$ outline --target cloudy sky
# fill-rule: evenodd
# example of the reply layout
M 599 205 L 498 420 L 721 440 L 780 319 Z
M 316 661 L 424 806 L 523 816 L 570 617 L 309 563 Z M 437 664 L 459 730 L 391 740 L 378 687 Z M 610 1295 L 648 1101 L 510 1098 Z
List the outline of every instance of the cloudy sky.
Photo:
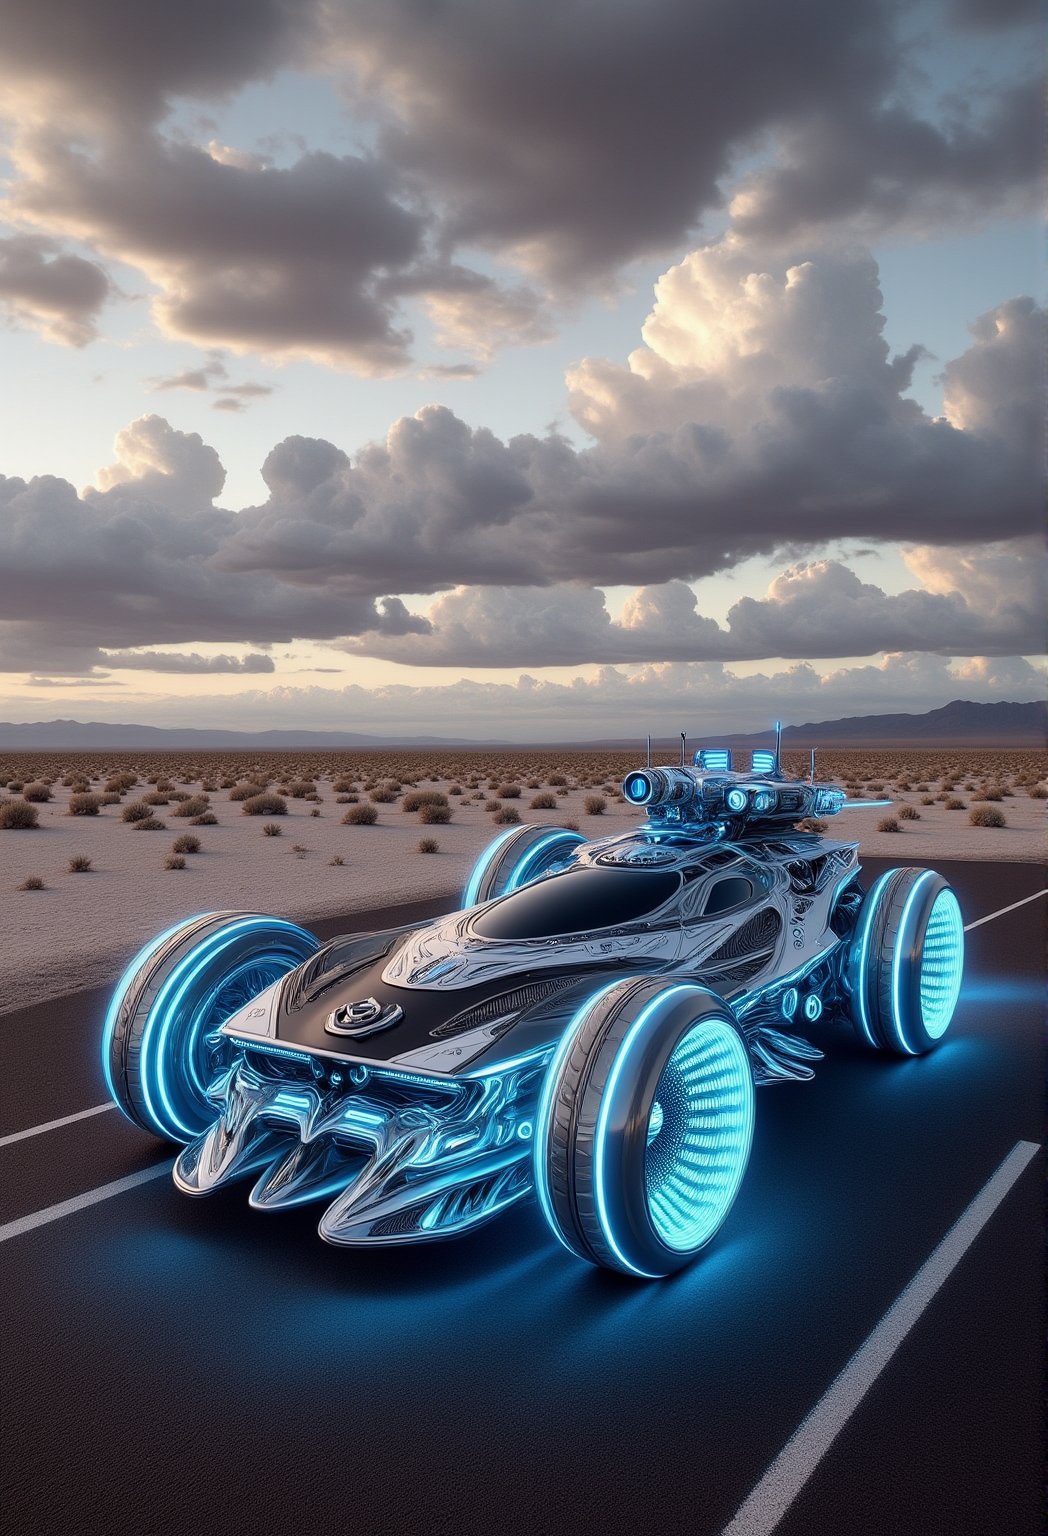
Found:
M 1044 322 L 1036 200 L 1041 148 L 1038 8 L 1025 0 L 432 0 L 0 1 L 0 715 L 551 739 L 740 727 L 941 705 L 953 697 L 1032 699 L 1043 691 L 1044 571 L 1039 530 Z

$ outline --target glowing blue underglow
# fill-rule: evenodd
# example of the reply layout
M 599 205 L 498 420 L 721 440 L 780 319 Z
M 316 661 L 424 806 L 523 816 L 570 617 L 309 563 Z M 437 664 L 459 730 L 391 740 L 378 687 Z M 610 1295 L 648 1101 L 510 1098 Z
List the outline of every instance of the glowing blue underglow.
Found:
M 786 1019 L 792 1019 L 796 1012 L 799 1000 L 798 988 L 790 986 L 783 994 L 781 1000 L 781 1012 Z
M 823 1012 L 823 1004 L 818 994 L 812 992 L 805 1000 L 803 1012 L 806 1020 L 813 1023 L 820 1018 Z
M 923 1026 L 933 1040 L 940 1039 L 951 1022 L 959 995 L 963 972 L 964 952 L 963 918 L 955 895 L 951 889 L 943 889 L 936 897 L 930 913 L 922 947 L 920 985 L 920 1002 Z
M 727 1019 L 702 1018 L 683 1036 L 669 1058 L 655 1093 L 664 1115 L 658 1135 L 649 1140 L 645 1168 L 649 1216 L 665 1245 L 679 1252 L 692 1252 L 705 1244 L 720 1227 L 738 1191 L 748 1160 L 754 1125 L 753 1081 L 746 1045 Z
M 488 846 L 475 865 L 466 888 L 463 900 L 463 907 L 468 908 L 477 904 L 480 884 L 496 850 L 518 831 L 518 827 L 510 827 L 507 831 L 497 836 Z
M 730 749 L 708 749 L 701 749 L 697 755 L 697 761 L 704 770 L 718 772 L 731 772 L 732 756 Z
M 901 982 L 902 966 L 909 943 L 907 930 L 918 896 L 927 881 L 934 878 L 934 872 L 926 869 L 912 885 L 903 908 L 892 957 L 892 979 L 891 983 L 892 1009 L 891 1025 L 897 1041 L 908 1054 L 919 1054 L 906 1038 L 902 1018 Z
M 274 1045 L 265 1040 L 228 1035 L 231 1043 L 238 1048 L 245 1049 L 264 1054 L 291 1059 L 302 1064 L 309 1064 L 312 1058 L 309 1054 L 281 1046 Z
M 765 749 L 757 749 L 751 752 L 751 772 L 765 774 L 775 772 L 775 752 Z
M 743 811 L 747 808 L 748 798 L 746 791 L 739 787 L 734 787 L 728 790 L 726 797 L 726 804 L 728 809 L 736 814 Z
M 577 1011 L 561 1036 L 545 1074 L 535 1119 L 538 1134 L 534 1138 L 533 1180 L 540 1207 L 548 1225 L 558 1240 L 568 1251 L 580 1256 L 567 1240 L 554 1213 L 549 1187 L 547 1163 L 547 1146 L 554 1091 L 563 1064 L 588 1013 L 619 982 L 615 979 L 590 996 Z
M 854 994 L 857 1000 L 860 1026 L 869 1044 L 876 1048 L 878 1044 L 872 1032 L 868 1013 L 866 997 L 866 970 L 872 922 L 885 884 L 899 870 L 893 869 L 883 873 L 868 893 L 862 907 L 858 930 L 858 950 L 854 980 Z
M 130 1119 L 116 1090 L 111 1073 L 111 1051 L 113 1034 L 126 990 L 148 958 L 179 930 L 212 914 L 204 913 L 181 921 L 152 939 L 138 952 L 121 976 L 114 990 L 103 1026 L 102 1037 L 102 1061 L 104 1077 L 110 1097 L 125 1116 Z

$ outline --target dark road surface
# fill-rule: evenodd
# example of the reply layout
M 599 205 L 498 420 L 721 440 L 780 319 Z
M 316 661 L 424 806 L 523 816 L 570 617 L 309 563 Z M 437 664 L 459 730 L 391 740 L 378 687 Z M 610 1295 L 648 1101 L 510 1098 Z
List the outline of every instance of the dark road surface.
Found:
M 672 1281 L 640 1285 L 592 1270 L 560 1249 L 530 1203 L 456 1244 L 359 1254 L 327 1248 L 314 1232 L 320 1207 L 270 1216 L 249 1212 L 243 1188 L 190 1202 L 163 1176 L 0 1242 L 4 1377 L 2 1509 L 10 1532 L 186 1536 L 220 1531 L 355 1536 L 374 1533 L 721 1532 L 825 1390 L 1018 1141 L 1042 1143 L 1045 900 L 1034 900 L 968 933 L 967 987 L 946 1044 L 924 1061 L 875 1059 L 835 1025 L 817 1037 L 828 1053 L 813 1082 L 760 1090 L 751 1167 L 729 1221 L 707 1255 Z M 1033 1536 L 1040 1528 L 1042 1333 L 1042 1157 L 1024 1170 L 859 1404 L 776 1530 L 784 1536 Z M 105 995 L 96 991 L 29 1008 L 0 1021 L 0 1138 L 105 1102 L 96 1048 Z M 3 1224 L 165 1161 L 170 1152 L 111 1111 L 0 1146 Z M 1031 864 L 943 863 L 968 923 L 1037 892 L 1043 875 Z M 443 906 L 433 902 L 316 926 L 319 934 L 417 919 Z

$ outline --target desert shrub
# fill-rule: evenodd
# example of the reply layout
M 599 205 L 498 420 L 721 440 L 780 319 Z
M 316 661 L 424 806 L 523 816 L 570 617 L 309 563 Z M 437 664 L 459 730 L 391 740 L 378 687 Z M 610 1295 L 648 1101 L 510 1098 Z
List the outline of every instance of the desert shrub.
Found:
M 969 812 L 969 824 L 979 827 L 1000 828 L 1007 826 L 1005 815 L 993 806 L 986 805 L 972 808 Z
M 395 802 L 397 798 L 397 793 L 391 789 L 380 787 L 371 791 L 370 797 L 373 802 L 379 804 L 387 804 Z
M 45 889 L 44 880 L 38 876 L 29 876 L 17 887 L 21 891 L 35 891 Z
M 797 823 L 798 830 L 811 833 L 821 833 L 826 831 L 828 823 L 819 819 L 810 817 L 804 818 Z
M 192 818 L 190 824 L 194 826 L 210 826 L 218 824 L 217 819 L 213 812 L 209 811 Z
M 177 804 L 188 801 L 192 798 L 188 791 L 181 790 L 173 790 L 168 793 L 168 797 L 171 802 Z M 178 815 L 178 812 L 173 813 Z
M 149 815 L 143 819 L 137 819 L 132 824 L 131 830 L 166 830 L 166 823 L 162 820 L 151 815 Z
M 923 795 L 920 803 L 924 806 L 929 806 L 934 805 L 935 801 L 931 795 Z
M 335 804 L 354 804 L 359 802 L 359 795 L 355 793 L 341 793 L 335 796 Z
M 303 845 L 293 844 L 290 851 L 291 851 L 298 856 L 302 856 L 311 851 Z
M 544 792 L 534 796 L 530 803 L 530 809 L 535 810 L 548 810 L 555 809 L 557 804 L 556 798 L 552 793 Z
M 448 790 L 448 796 L 463 796 L 463 790 L 461 786 L 457 784 L 452 784 Z
M 439 843 L 435 838 L 429 837 L 423 837 L 419 842 L 417 846 L 417 851 L 422 854 L 433 854 L 439 852 Z
M 351 807 L 342 818 L 342 825 L 363 825 L 367 826 L 374 825 L 378 819 L 378 813 L 374 805 L 365 803 Z
M 334 779 L 332 786 L 334 793 L 339 794 L 344 794 L 353 792 L 356 788 L 356 781 L 345 776 Z
M 525 787 L 531 790 L 539 790 L 542 786 L 542 782 L 537 778 L 532 777 L 532 778 L 527 779 Z
M 120 803 L 122 798 L 121 794 L 114 792 L 104 792 L 98 796 L 99 801 L 102 806 L 107 806 Z
M 164 776 L 159 776 L 155 781 L 157 791 L 166 792 L 172 790 L 174 786 L 170 777 Z
M 598 795 L 590 795 L 585 797 L 583 809 L 586 814 L 592 816 L 604 814 L 607 806 L 607 802 L 603 794 Z
M 148 793 L 142 797 L 144 803 L 150 806 L 164 806 L 170 803 L 170 797 L 166 792 L 157 790 Z
M 262 828 L 263 835 L 267 837 L 278 837 L 282 835 L 282 829 L 278 823 L 265 823 Z
M 448 797 L 438 791 L 413 791 L 404 795 L 401 801 L 401 809 L 408 813 L 419 811 L 425 805 L 448 806 Z
M 101 800 L 97 795 L 90 793 L 78 793 L 71 796 L 67 814 L 74 816 L 95 816 L 99 814 Z
M 143 800 L 128 803 L 124 808 L 121 815 L 122 821 L 126 823 L 136 823 L 149 818 L 151 814 L 149 807 Z
M 35 806 L 21 799 L 17 799 L 0 803 L 0 829 L 17 830 L 36 829 L 39 825 L 38 812 Z
M 521 797 L 521 788 L 519 784 L 509 782 L 498 785 L 497 796 L 500 800 L 515 799 Z
M 878 821 L 876 831 L 884 833 L 897 833 L 902 830 L 899 820 L 894 816 L 887 816 Z
M 138 781 L 138 775 L 129 771 L 112 774 L 105 782 L 104 788 L 108 792 L 124 793 L 135 785 Z
M 495 813 L 493 817 L 494 824 L 499 825 L 512 825 L 520 822 L 521 818 L 518 811 L 514 807 L 506 806 L 501 806 Z
M 13 794 L 20 794 L 23 788 L 23 783 L 21 780 L 13 779 L 8 782 L 7 789 Z
M 225 790 L 235 789 L 237 782 L 234 778 L 226 777 L 220 780 L 220 788 Z
M 89 872 L 92 868 L 92 861 L 90 857 L 81 854 L 70 857 L 68 864 L 68 870 L 71 873 L 82 872 Z
M 879 781 L 872 781 L 867 783 L 865 787 L 867 791 L 873 794 L 879 794 L 884 791 L 885 786 L 883 782 Z
M 447 824 L 451 819 L 451 807 L 434 804 L 426 804 L 421 807 L 419 813 L 419 821 L 426 825 L 440 825 Z
M 967 808 L 964 801 L 956 797 L 946 797 L 944 801 L 944 809 L 949 810 L 963 810 Z
M 264 792 L 246 799 L 242 804 L 242 814 L 249 815 L 286 815 L 287 811 L 286 801 L 280 795 Z
M 258 796 L 262 791 L 262 786 L 252 782 L 239 782 L 229 792 L 229 799 L 236 802 L 245 801 Z
M 975 802 L 1000 802 L 1003 797 L 1000 791 L 994 788 L 987 788 L 972 797 Z
M 318 806 L 312 806 L 310 813 L 311 818 L 319 818 L 321 814 L 320 810 Z
M 485 801 L 483 808 L 487 812 L 497 812 L 502 808 L 498 800 L 489 799 Z
M 921 819 L 920 813 L 915 806 L 908 804 L 904 804 L 898 811 L 899 820 L 914 821 Z
M 167 870 L 183 870 L 187 867 L 185 858 L 178 854 L 170 854 L 165 858 L 164 867 Z
M 177 854 L 194 854 L 200 852 L 201 844 L 199 837 L 189 833 L 185 833 L 177 837 L 172 846 L 172 851 Z
M 568 787 L 561 787 L 556 790 L 556 795 L 559 797 L 567 797 L 569 793 Z
M 288 794 L 293 798 L 303 798 L 316 793 L 316 786 L 314 782 L 306 780 L 295 780 L 288 785 Z
M 25 800 L 35 803 L 45 803 L 52 798 L 51 788 L 45 783 L 41 782 L 32 782 L 26 784 L 22 790 L 22 795 Z
M 579 823 L 572 819 L 566 819 L 561 824 L 563 828 L 569 831 L 576 832 L 580 831 Z
M 344 866 L 345 862 L 344 858 L 340 855 L 336 854 L 328 861 L 329 865 L 339 867 Z
M 194 796 L 187 798 L 177 805 L 172 814 L 178 817 L 192 818 L 204 814 L 209 808 L 209 802 L 207 796 Z
M 1038 783 L 1031 786 L 1028 790 L 1028 794 L 1029 798 L 1041 800 L 1048 799 L 1048 788 Z

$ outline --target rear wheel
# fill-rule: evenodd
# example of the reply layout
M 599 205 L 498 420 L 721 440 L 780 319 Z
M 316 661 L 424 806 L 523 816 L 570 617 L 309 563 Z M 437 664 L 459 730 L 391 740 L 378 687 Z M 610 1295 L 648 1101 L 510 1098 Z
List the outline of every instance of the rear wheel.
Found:
M 511 829 L 494 840 L 483 853 L 474 868 L 464 893 L 463 906 L 467 908 L 509 893 L 566 864 L 574 848 L 585 840 L 582 835 L 565 828 L 523 825 Z
M 963 921 L 956 896 L 946 879 L 931 869 L 903 868 L 886 871 L 871 889 L 861 908 L 848 961 L 853 1019 L 862 1038 L 875 1048 L 906 1056 L 925 1054 L 937 1046 L 953 1019 L 963 975 L 964 944 Z
M 534 1176 L 540 1204 L 551 1228 L 568 1249 L 595 1264 L 640 1277 L 663 1277 L 686 1265 L 720 1228 L 739 1190 L 749 1157 L 754 1121 L 754 1085 L 748 1050 L 727 1004 L 708 988 L 647 977 L 616 982 L 593 997 L 572 1021 L 548 1069 L 536 1121 Z
M 224 1021 L 320 948 L 315 936 L 287 921 L 257 914 L 222 912 L 191 919 L 158 936 L 133 959 L 114 991 L 103 1029 L 103 1065 L 110 1093 L 121 1110 L 136 1124 L 169 1141 L 189 1142 L 216 1119 L 216 1110 L 206 1091 L 232 1052 L 219 1030 Z

